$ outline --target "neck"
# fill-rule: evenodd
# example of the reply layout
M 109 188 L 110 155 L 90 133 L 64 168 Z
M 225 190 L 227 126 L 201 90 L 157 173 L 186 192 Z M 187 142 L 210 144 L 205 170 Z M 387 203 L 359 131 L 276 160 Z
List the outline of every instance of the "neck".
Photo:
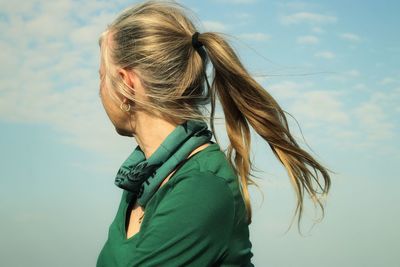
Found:
M 138 144 L 145 155 L 147 160 L 158 148 L 161 144 L 172 131 L 177 127 L 177 123 L 170 122 L 164 119 L 148 115 L 149 114 L 141 113 L 136 117 L 135 124 L 135 139 Z

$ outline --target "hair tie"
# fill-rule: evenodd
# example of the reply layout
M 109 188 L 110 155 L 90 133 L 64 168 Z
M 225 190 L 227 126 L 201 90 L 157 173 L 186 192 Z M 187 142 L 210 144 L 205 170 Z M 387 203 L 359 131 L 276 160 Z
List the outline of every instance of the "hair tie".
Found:
M 203 46 L 203 43 L 198 40 L 199 32 L 196 31 L 192 36 L 192 44 L 195 49 L 197 49 Z
M 206 52 L 203 47 L 202 49 L 203 43 L 198 40 L 199 32 L 196 31 L 192 36 L 192 45 L 195 49 L 200 55 L 203 61 L 204 62 L 205 62 L 207 55 L 206 56 Z M 203 73 L 207 84 L 208 91 L 210 92 L 210 84 L 209 84 L 205 69 L 203 69 Z

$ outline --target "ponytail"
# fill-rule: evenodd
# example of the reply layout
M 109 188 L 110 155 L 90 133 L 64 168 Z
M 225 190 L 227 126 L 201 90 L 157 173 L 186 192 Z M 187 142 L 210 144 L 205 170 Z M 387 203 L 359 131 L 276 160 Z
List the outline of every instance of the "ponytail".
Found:
M 251 178 L 252 163 L 249 156 L 251 144 L 249 125 L 267 142 L 275 155 L 285 168 L 297 195 L 297 206 L 295 214 L 299 211 L 298 224 L 302 215 L 304 191 L 306 189 L 313 202 L 319 204 L 324 213 L 324 208 L 317 194 L 322 194 L 323 199 L 328 194 L 331 184 L 331 180 L 326 168 L 319 163 L 308 153 L 300 147 L 290 132 L 285 113 L 273 97 L 258 83 L 248 73 L 229 44 L 218 34 L 214 32 L 206 32 L 199 35 L 199 40 L 203 43 L 207 50 L 209 58 L 214 67 L 213 91 L 211 95 L 211 115 L 210 122 L 212 130 L 215 134 L 213 118 L 215 109 L 215 95 L 218 95 L 225 117 L 227 134 L 230 141 L 227 151 L 228 158 L 230 163 L 238 175 L 242 195 L 245 201 L 248 223 L 251 224 L 252 213 L 248 189 L 248 185 L 258 185 Z M 325 187 L 321 187 L 316 174 L 317 169 L 322 174 Z M 319 192 L 313 186 L 314 179 L 323 192 Z M 315 175 L 306 167 L 310 167 L 314 170 Z M 235 156 L 232 161 L 233 151 Z

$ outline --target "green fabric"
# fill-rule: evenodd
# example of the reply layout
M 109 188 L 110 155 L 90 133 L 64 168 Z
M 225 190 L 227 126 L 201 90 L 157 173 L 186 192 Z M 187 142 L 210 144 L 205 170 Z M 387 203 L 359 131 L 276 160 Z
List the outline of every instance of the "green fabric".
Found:
M 165 179 L 177 166 L 183 162 L 194 149 L 210 141 L 213 133 L 208 129 L 207 123 L 203 121 L 187 120 L 175 128 L 152 154 L 147 160 L 139 144 L 120 167 L 115 180 L 115 184 L 119 187 L 137 195 L 137 203 L 144 208 L 149 200 L 153 195 Z
M 245 221 L 246 217 L 244 202 L 241 196 L 236 176 L 225 155 L 216 142 L 195 154 L 183 164 L 165 184 L 157 190 L 146 206 L 144 218 L 139 232 L 128 239 L 126 238 L 125 219 L 127 210 L 132 194 L 124 189 L 116 216 L 109 228 L 108 237 L 98 257 L 96 267 L 114 267 L 151 266 L 164 267 L 191 266 L 195 267 L 218 266 L 245 266 L 252 267 L 251 258 L 253 254 L 251 250 L 252 245 L 249 239 L 249 228 Z

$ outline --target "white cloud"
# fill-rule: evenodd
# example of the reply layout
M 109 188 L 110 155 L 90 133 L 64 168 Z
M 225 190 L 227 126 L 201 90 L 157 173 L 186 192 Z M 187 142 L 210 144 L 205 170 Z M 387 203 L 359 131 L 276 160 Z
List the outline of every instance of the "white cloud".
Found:
M 313 45 L 314 44 L 318 44 L 319 42 L 319 38 L 311 35 L 307 35 L 305 36 L 301 36 L 297 37 L 296 42 L 299 44 L 304 44 L 308 45 L 309 44 Z
M 340 100 L 341 93 L 330 91 L 314 90 L 310 91 L 304 92 L 301 98 L 295 101 L 293 108 L 296 114 L 303 115 L 314 122 L 323 123 L 331 123 L 334 125 L 338 125 L 347 124 L 351 121 L 343 106 L 343 104 Z
M 337 21 L 337 18 L 334 16 L 320 14 L 316 13 L 306 12 L 299 12 L 289 15 L 285 15 L 280 17 L 280 22 L 285 25 L 293 24 L 308 23 L 318 24 L 329 23 L 333 23 Z
M 356 90 L 363 91 L 364 91 L 368 88 L 367 87 L 364 83 L 358 83 L 352 87 Z
M 345 105 L 345 100 L 348 100 L 347 91 L 335 91 L 315 90 L 312 82 L 303 83 L 289 81 L 272 84 L 266 88 L 279 103 L 286 103 L 285 110 L 287 110 L 302 122 L 304 126 L 311 127 L 314 129 L 324 129 L 324 132 L 333 134 L 328 138 L 336 138 L 338 142 L 345 142 L 348 146 L 356 141 L 363 146 L 380 146 L 375 141 L 395 137 L 395 127 L 388 114 L 395 112 L 398 107 L 396 103 L 400 100 L 400 90 L 395 90 L 388 94 L 379 92 L 371 94 L 369 100 L 358 105 L 352 104 L 356 107 Z
M 314 56 L 321 58 L 327 59 L 331 59 L 335 58 L 335 54 L 333 52 L 329 51 L 322 51 L 315 53 Z
M 320 27 L 316 26 L 314 27 L 312 27 L 311 30 L 316 33 L 320 34 L 325 32 L 325 30 Z
M 264 33 L 246 33 L 238 35 L 239 38 L 241 38 L 253 41 L 265 41 L 270 39 L 271 37 L 271 36 Z
M 389 147 L 384 144 L 395 145 L 394 141 L 398 134 L 398 128 L 396 128 L 396 123 L 397 113 L 399 113 L 398 104 L 400 101 L 400 88 L 389 90 L 383 92 L 375 90 L 371 91 L 365 90 L 365 84 L 359 84 L 363 95 L 368 99 L 359 103 L 353 103 L 353 107 L 347 109 L 348 114 L 353 120 L 352 125 L 352 129 L 358 133 L 356 139 L 352 140 L 348 140 L 347 145 L 358 149 L 362 148 L 371 150 L 372 148 L 375 156 L 379 153 L 388 156 L 398 154 L 395 147 Z
M 370 100 L 360 105 L 354 109 L 354 113 L 361 128 L 365 134 L 366 138 L 371 142 L 374 142 L 378 140 L 387 139 L 396 136 L 395 129 L 395 125 L 389 119 L 383 107 L 379 104 L 374 101 L 373 98 L 378 96 L 373 94 Z
M 352 77 L 356 77 L 360 76 L 360 74 L 359 70 L 355 69 L 351 69 L 353 70 L 349 70 L 346 74 Z
M 297 97 L 297 96 L 301 95 L 302 90 L 306 87 L 304 84 L 301 84 L 290 81 L 280 81 L 282 82 L 272 84 L 267 87 L 267 90 L 271 92 L 274 97 L 282 99 Z M 311 84 L 308 85 L 311 86 Z
M 358 36 L 358 35 L 351 33 L 343 33 L 339 35 L 339 37 L 345 40 L 347 40 L 353 42 L 357 42 L 361 41 L 361 37 Z
M 328 121 L 340 123 L 348 123 L 349 119 L 345 114 L 341 103 L 338 97 L 343 93 L 320 90 L 313 90 L 314 84 L 311 82 L 301 83 L 290 81 L 282 81 L 282 82 L 270 85 L 267 90 L 271 92 L 273 96 L 281 100 L 290 99 L 294 101 L 290 108 L 296 111 L 294 112 L 296 113 L 304 115 L 309 119 L 317 121 Z
M 365 84 L 359 83 L 354 86 L 358 88 L 358 92 L 353 91 L 347 87 L 343 90 L 325 90 L 315 89 L 315 87 L 321 88 L 320 84 L 316 84 L 309 82 L 282 81 L 265 87 L 268 92 L 280 103 L 285 110 L 290 112 L 299 121 L 300 125 L 313 129 L 310 133 L 315 136 L 306 135 L 311 138 L 314 137 L 319 140 L 326 138 L 331 143 L 336 143 L 350 148 L 365 149 L 373 149 L 377 153 L 387 153 L 391 154 L 394 150 L 388 149 L 382 142 L 386 141 L 391 142 L 396 136 L 397 129 L 395 119 L 400 111 L 398 104 L 400 101 L 400 88 L 395 88 L 384 92 L 367 90 Z M 347 78 L 358 78 L 362 74 L 354 68 L 342 73 Z M 358 103 L 353 93 L 361 92 L 367 100 Z M 295 125 L 292 129 L 297 129 Z M 298 134 L 299 139 L 302 136 Z
M 0 66 L 0 78 L 1 82 L 0 97 L 0 120 L 24 123 L 38 123 L 50 125 L 54 130 L 60 133 L 59 138 L 61 142 L 67 142 L 92 151 L 111 152 L 123 149 L 122 142 L 118 143 L 117 136 L 111 123 L 105 113 L 98 95 L 98 64 L 99 50 L 97 42 L 99 34 L 111 20 L 114 16 L 111 10 L 106 12 L 101 8 L 112 8 L 114 4 L 89 1 L 80 3 L 71 1 L 52 1 L 36 3 L 31 5 L 24 1 L 20 8 L 14 4 L 2 4 L 2 10 L 7 10 L 8 17 L 4 23 L 0 24 L 0 50 L 6 53 L 1 55 L 1 60 L 10 64 Z M 116 139 L 114 143 L 103 141 Z
M 115 14 L 108 12 L 101 12 L 96 16 L 91 17 L 86 19 L 87 23 L 79 27 L 74 27 L 70 34 L 70 40 L 76 45 L 80 47 L 83 45 L 88 48 L 93 49 L 92 47 L 93 43 L 92 43 L 94 39 L 98 39 L 98 37 L 105 28 L 105 24 L 111 22 L 115 18 Z
M 206 20 L 202 22 L 204 23 L 203 24 L 206 32 L 207 31 L 224 32 L 228 29 L 227 25 L 219 21 L 216 21 Z
M 396 78 L 390 77 L 387 77 L 383 78 L 380 82 L 380 84 L 384 85 L 391 84 L 392 84 L 398 81 L 399 80 L 394 79 Z

